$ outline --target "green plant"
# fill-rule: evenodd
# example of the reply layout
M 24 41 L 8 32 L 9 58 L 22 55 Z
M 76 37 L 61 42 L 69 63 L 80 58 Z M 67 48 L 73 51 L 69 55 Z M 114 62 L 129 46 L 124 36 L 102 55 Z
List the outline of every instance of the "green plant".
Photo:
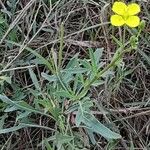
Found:
M 77 127 L 84 127 L 87 131 L 92 142 L 95 142 L 93 133 L 97 133 L 101 135 L 107 139 L 117 139 L 122 137 L 119 134 L 115 133 L 99 122 L 91 112 L 91 108 L 93 105 L 92 99 L 90 97 L 87 93 L 91 86 L 97 86 L 104 83 L 102 79 L 101 81 L 101 77 L 111 76 L 110 72 L 115 66 L 119 65 L 119 63 L 125 53 L 129 52 L 136 47 L 136 43 L 134 43 L 136 37 L 132 37 L 131 43 L 126 43 L 122 44 L 115 53 L 113 58 L 109 64 L 105 66 L 103 62 L 101 62 L 101 57 L 103 52 L 103 48 L 97 49 L 94 53 L 93 49 L 89 49 L 89 59 L 80 59 L 77 54 L 70 60 L 64 68 L 62 68 L 62 58 L 63 40 L 63 36 L 61 36 L 60 41 L 60 48 L 58 56 L 52 49 L 51 52 L 51 58 L 49 62 L 39 54 L 31 49 L 26 47 L 26 50 L 32 53 L 46 65 L 50 70 L 54 74 L 50 75 L 46 73 L 41 74 L 45 81 L 49 81 L 42 90 L 35 73 L 30 67 L 29 70 L 30 76 L 35 87 L 35 90 L 31 90 L 31 94 L 35 96 L 34 102 L 35 106 L 33 108 L 24 101 L 13 101 L 5 96 L 0 95 L 1 100 L 6 103 L 12 106 L 13 110 L 9 108 L 9 112 L 18 109 L 24 112 L 17 117 L 21 121 L 22 117 L 19 116 L 27 117 L 31 113 L 37 113 L 48 117 L 52 117 L 56 122 L 59 127 L 59 134 L 72 137 L 62 143 L 57 145 L 59 150 L 64 143 L 72 143 L 73 138 L 69 130 L 66 126 L 67 122 L 65 115 L 69 115 L 70 113 L 77 112 L 76 115 L 75 123 Z M 25 126 L 26 125 L 21 123 L 16 127 L 12 127 L 9 131 L 19 130 L 17 129 Z M 69 103 L 69 109 L 66 109 L 65 102 Z M 13 42 L 7 41 L 10 43 L 19 46 L 19 45 Z M 61 35 L 63 35 L 63 24 L 61 30 Z M 9 129 L 2 129 L 1 133 L 3 132 Z M 44 111 L 41 110 L 44 109 Z M 63 138 L 66 139 L 66 137 Z
M 43 32 L 48 31 L 52 32 L 44 26 L 44 28 L 41 27 L 36 33 L 36 24 L 34 27 L 34 34 L 31 41 L 27 42 L 27 37 L 21 44 L 12 38 L 2 38 L 5 45 L 11 48 L 21 49 L 18 56 L 7 64 L 1 64 L 0 79 L 0 109 L 2 113 L 0 119 L 0 134 L 3 135 L 12 132 L 10 137 L 6 142 L 2 142 L 6 144 L 0 146 L 4 150 L 8 142 L 8 149 L 10 144 L 12 135 L 16 136 L 21 135 L 21 131 L 31 129 L 30 131 L 33 131 L 39 128 L 39 130 L 35 132 L 35 135 L 42 130 L 42 137 L 37 137 L 38 141 L 34 143 L 36 148 L 44 148 L 50 150 L 59 149 L 57 150 L 84 149 L 90 149 L 92 145 L 99 146 L 97 143 L 99 137 L 103 141 L 107 140 L 104 145 L 108 144 L 106 148 L 109 149 L 115 149 L 122 141 L 126 148 L 127 147 L 122 138 L 121 125 L 134 130 L 127 121 L 123 121 L 126 114 L 126 109 L 122 110 L 120 106 L 132 106 L 132 103 L 127 104 L 120 101 L 116 104 L 114 99 L 111 101 L 107 101 L 107 98 L 100 101 L 100 107 L 96 101 L 94 94 L 100 95 L 98 93 L 94 93 L 99 87 L 105 88 L 107 85 L 114 93 L 110 97 L 115 95 L 120 88 L 124 80 L 129 82 L 128 77 L 134 73 L 134 69 L 128 69 L 124 61 L 126 54 L 133 53 L 137 54 L 137 50 L 139 46 L 141 32 L 146 24 L 142 21 L 137 29 L 130 29 L 125 26 L 123 30 L 119 30 L 120 39 L 112 35 L 113 42 L 115 49 L 114 55 L 106 64 L 105 55 L 105 48 L 87 48 L 86 53 L 87 55 L 83 57 L 80 53 L 77 53 L 67 60 L 64 57 L 65 44 L 68 38 L 72 35 L 78 34 L 88 30 L 88 33 L 92 39 L 96 39 L 99 33 L 96 33 L 96 37 L 92 38 L 92 34 L 95 35 L 94 28 L 101 26 L 98 24 L 90 27 L 84 28 L 70 35 L 65 36 L 65 31 L 64 26 L 67 24 L 63 23 L 60 26 L 59 38 L 55 40 L 60 43 L 45 48 L 41 47 L 35 50 L 30 42 L 37 36 L 42 36 L 38 33 L 43 29 Z M 49 9 L 48 6 L 57 1 L 46 1 L 42 0 L 36 3 L 39 4 L 39 9 L 43 5 L 46 16 Z M 32 138 L 32 132 L 27 131 L 30 138 L 30 142 L 34 141 L 34 136 Z M 18 76 L 14 72 L 18 69 L 22 72 L 17 71 L 21 77 L 18 84 Z M 148 63 L 150 61 L 144 52 L 140 52 L 146 59 Z M 147 104 L 143 102 L 138 105 L 148 106 L 149 100 L 147 100 Z M 136 135 L 139 137 L 135 131 L 133 130 L 131 140 Z M 17 7 L 15 6 L 11 8 L 11 12 L 13 13 Z M 133 150 L 135 144 L 133 141 L 130 146 Z M 12 115 L 14 120 L 12 122 L 8 117 Z M 87 6 L 90 1 L 86 1 L 83 5 Z M 98 5 L 99 4 L 91 0 L 90 3 Z M 1 23 L 3 24 L 5 20 L 3 15 Z M 108 22 L 100 24 L 107 26 Z M 23 57 L 19 58 L 17 57 L 22 53 Z M 34 23 L 38 24 L 35 17 Z M 56 6 L 55 12 L 59 11 Z M 141 140 L 140 142 L 144 145 L 145 143 Z M 115 105 L 118 106 L 111 110 Z M 49 22 L 51 18 L 47 17 Z M 93 32 L 89 30 L 93 28 Z M 33 34 L 29 32 L 27 35 Z M 5 36 L 3 32 L 1 36 Z M 133 105 L 137 105 L 136 101 Z M 31 9 L 31 14 L 34 13 Z M 9 27 L 6 28 L 9 32 Z M 32 21 L 30 29 L 32 28 Z M 130 107 L 128 109 L 130 112 Z

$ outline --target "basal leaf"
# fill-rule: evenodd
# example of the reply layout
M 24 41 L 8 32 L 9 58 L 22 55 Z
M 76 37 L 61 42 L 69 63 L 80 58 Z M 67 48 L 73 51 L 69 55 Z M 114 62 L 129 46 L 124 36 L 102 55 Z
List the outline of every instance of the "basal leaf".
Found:
M 77 122 L 75 123 L 79 126 L 81 123 L 82 122 L 85 126 L 86 124 L 87 129 L 91 131 L 90 132 L 96 133 L 101 135 L 102 136 L 107 139 L 118 139 L 122 137 L 119 134 L 112 131 L 104 125 L 98 121 L 92 113 L 91 114 L 90 108 L 92 105 L 91 106 L 90 101 L 88 102 L 89 101 L 85 101 L 83 102 L 79 102 L 79 107 L 76 120 Z
M 122 137 L 119 135 L 119 134 L 112 131 L 97 120 L 92 114 L 86 113 L 85 112 L 83 122 L 91 131 L 99 134 L 103 136 L 104 138 L 109 139 L 118 139 Z

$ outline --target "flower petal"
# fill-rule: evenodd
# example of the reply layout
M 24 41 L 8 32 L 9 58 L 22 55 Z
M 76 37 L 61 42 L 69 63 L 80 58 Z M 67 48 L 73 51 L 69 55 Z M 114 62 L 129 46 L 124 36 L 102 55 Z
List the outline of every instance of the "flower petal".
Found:
M 110 20 L 112 25 L 117 26 L 121 26 L 125 24 L 125 22 L 123 18 L 121 17 L 123 16 L 116 15 L 112 15 Z
M 134 3 L 131 4 L 130 3 L 127 7 L 128 16 L 129 15 L 132 16 L 130 15 L 135 15 L 139 13 L 140 11 L 140 6 L 138 4 Z
M 125 14 L 127 9 L 127 5 L 125 3 L 121 2 L 115 2 L 113 5 L 112 10 L 119 15 L 124 15 Z
M 140 23 L 140 18 L 137 16 L 129 16 L 127 20 L 125 21 L 125 25 L 126 24 L 130 27 L 137 27 Z

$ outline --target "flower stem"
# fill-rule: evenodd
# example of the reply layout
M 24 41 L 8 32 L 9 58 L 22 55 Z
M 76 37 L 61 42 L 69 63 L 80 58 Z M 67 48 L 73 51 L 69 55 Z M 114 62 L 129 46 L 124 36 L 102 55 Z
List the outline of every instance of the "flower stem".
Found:
M 119 56 L 115 56 L 117 57 L 113 59 L 110 63 L 111 64 L 109 64 L 95 76 L 83 89 L 79 94 L 79 95 L 76 96 L 76 100 L 79 100 L 84 97 L 87 93 L 91 85 L 97 80 L 101 77 L 102 77 L 102 75 L 112 67 L 116 65 L 114 64 L 121 58 L 122 58 L 123 55 L 127 52 L 131 50 L 131 48 L 127 48 L 129 49 L 126 49 L 121 52 L 119 52 L 121 53 L 117 55 Z

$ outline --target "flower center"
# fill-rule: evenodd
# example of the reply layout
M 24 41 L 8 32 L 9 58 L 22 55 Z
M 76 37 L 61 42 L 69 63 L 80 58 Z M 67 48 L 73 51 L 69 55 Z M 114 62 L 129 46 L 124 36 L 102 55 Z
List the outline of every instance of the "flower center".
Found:
M 124 20 L 127 20 L 130 15 L 129 14 L 127 9 L 126 9 L 123 16 L 122 16 Z

